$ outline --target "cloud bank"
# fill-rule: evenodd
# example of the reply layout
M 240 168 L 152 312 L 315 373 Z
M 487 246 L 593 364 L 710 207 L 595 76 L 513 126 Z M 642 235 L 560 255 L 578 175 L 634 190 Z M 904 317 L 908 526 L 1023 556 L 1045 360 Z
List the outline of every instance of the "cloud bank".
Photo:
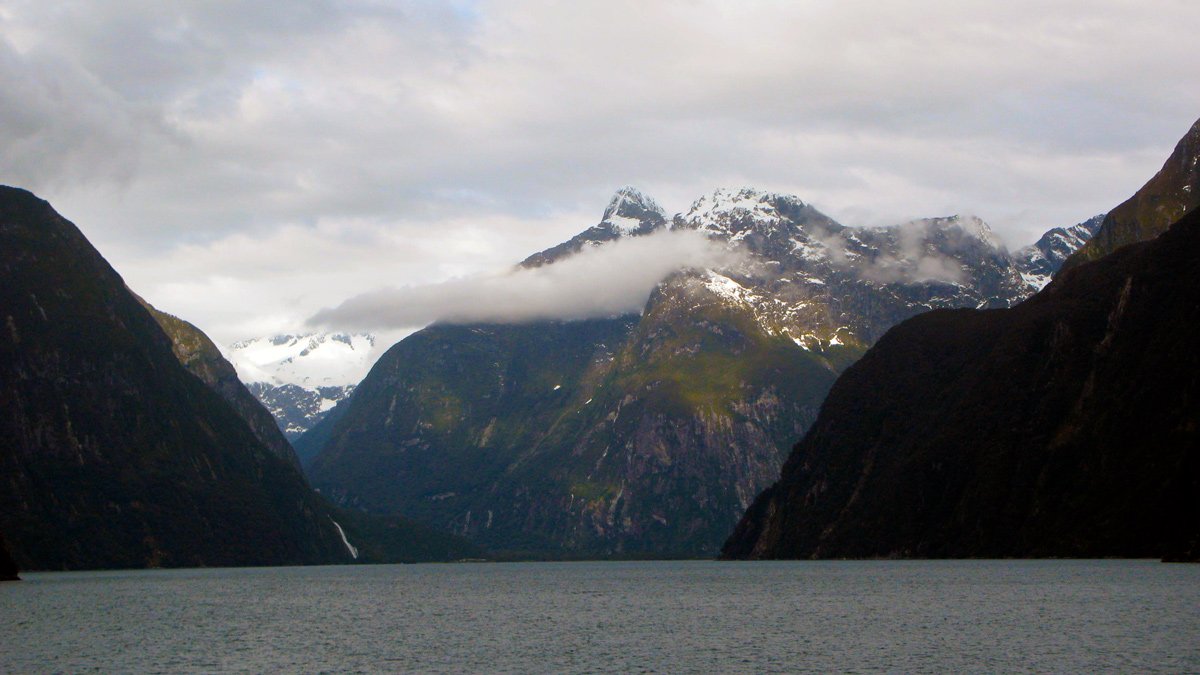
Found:
M 298 0 L 288 3 L 118 0 L 91 2 L 0 1 L 0 182 L 31 188 L 75 221 L 146 299 L 219 335 L 245 338 L 238 327 L 285 304 L 300 316 L 366 289 L 355 269 L 377 259 L 370 240 L 354 245 L 338 231 L 343 224 L 375 223 L 397 238 L 433 242 L 431 264 L 377 268 L 399 286 L 421 286 L 505 265 L 591 225 L 616 186 L 634 183 L 674 212 L 718 186 L 750 185 L 800 196 L 846 225 L 890 224 L 939 213 L 975 212 L 986 218 L 1013 247 L 1032 242 L 1047 227 L 1077 223 L 1124 200 L 1154 172 L 1200 111 L 1200 71 L 1195 67 L 1194 26 L 1200 24 L 1200 3 L 1183 0 L 1066 0 L 846 2 L 550 0 Z M 184 280 L 181 269 L 154 261 L 181 258 L 183 248 L 225 249 L 246 238 L 268 244 L 302 229 L 313 250 L 335 249 L 346 256 L 304 269 L 290 246 L 257 248 L 262 265 L 238 267 L 220 262 Z M 472 239 L 469 222 L 504 222 L 502 236 Z M 465 271 L 451 253 L 471 243 L 479 249 Z M 262 290 L 250 296 L 221 290 L 249 286 Z M 196 292 L 169 292 L 184 283 Z
M 435 284 L 386 289 L 358 295 L 334 307 L 320 311 L 309 320 L 311 326 L 342 327 L 357 330 L 377 330 L 422 326 L 431 322 L 452 323 L 510 323 L 552 319 L 575 320 L 641 312 L 653 288 L 668 275 L 683 268 L 727 268 L 744 260 L 739 254 L 695 231 L 663 231 L 647 236 L 625 238 L 600 246 L 593 246 L 558 262 L 535 268 L 517 268 L 503 272 L 459 278 Z

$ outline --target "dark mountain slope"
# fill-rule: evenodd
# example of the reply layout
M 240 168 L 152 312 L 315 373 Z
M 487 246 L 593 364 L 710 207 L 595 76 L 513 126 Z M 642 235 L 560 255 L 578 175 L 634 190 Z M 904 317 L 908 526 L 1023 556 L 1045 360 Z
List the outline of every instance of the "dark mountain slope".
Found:
M 616 319 L 505 326 L 432 326 L 396 344 L 379 361 L 352 396 L 305 436 L 330 439 L 309 470 L 315 485 L 333 498 L 351 506 L 386 512 L 398 511 L 455 531 L 492 530 L 486 502 L 522 456 L 560 422 L 567 402 L 576 397 L 591 364 L 611 358 L 608 345 L 619 345 L 630 328 L 631 320 Z M 538 548 L 549 545 L 512 532 L 523 530 L 520 523 L 501 517 L 496 529 L 507 533 L 505 545 Z
M 1103 259 L 1062 272 L 1041 294 L 1010 310 L 943 310 L 916 317 L 889 331 L 834 387 L 810 433 L 795 448 L 778 483 L 758 497 L 724 547 L 725 558 L 1014 556 L 1145 556 L 1196 557 L 1200 550 L 1200 321 L 1200 214 L 1194 211 L 1158 239 L 1122 249 Z
M 1133 196 L 1108 213 L 1096 234 L 1063 264 L 1064 269 L 1089 261 L 1096 260 L 1127 244 L 1150 239 L 1159 235 L 1186 213 L 1200 206 L 1200 120 L 1197 121 L 1180 141 L 1160 171 Z
M 341 562 L 351 558 L 324 506 L 293 467 L 263 446 L 225 401 L 180 365 L 164 332 L 80 232 L 45 203 L 24 190 L 0 187 L 0 322 L 0 486 L 0 523 L 18 563 L 26 569 Z
M 300 463 L 295 452 L 271 414 L 239 379 L 233 365 L 222 356 L 220 351 L 207 335 L 194 325 L 177 317 L 158 310 L 141 300 L 170 339 L 175 356 L 184 367 L 222 397 L 241 417 L 260 441 L 278 457 L 300 471 Z

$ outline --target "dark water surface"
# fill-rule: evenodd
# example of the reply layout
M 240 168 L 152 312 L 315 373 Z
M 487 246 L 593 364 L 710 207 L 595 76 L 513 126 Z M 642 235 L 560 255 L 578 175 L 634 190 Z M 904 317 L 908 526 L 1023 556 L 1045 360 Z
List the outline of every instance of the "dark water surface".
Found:
M 26 574 L 23 582 L 0 585 L 0 672 L 272 672 L 386 672 L 409 671 L 493 672 L 1058 671 L 1200 671 L 1200 565 L 1171 565 L 1148 561 L 908 561 L 904 562 L 635 562 L 480 564 L 140 571 Z

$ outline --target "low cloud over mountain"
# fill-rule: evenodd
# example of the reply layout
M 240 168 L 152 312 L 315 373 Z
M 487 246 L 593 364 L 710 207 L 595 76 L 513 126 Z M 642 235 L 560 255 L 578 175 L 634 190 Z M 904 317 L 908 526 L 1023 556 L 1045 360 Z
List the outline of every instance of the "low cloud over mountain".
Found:
M 554 264 L 535 268 L 519 268 L 499 273 L 463 277 L 436 284 L 384 289 L 355 296 L 333 308 L 324 309 L 310 319 L 312 325 L 332 325 L 365 329 L 380 329 L 419 326 L 435 321 L 448 323 L 493 322 L 516 322 L 550 319 L 580 319 L 640 312 L 655 284 L 680 268 L 723 268 L 739 263 L 739 255 L 695 231 L 661 231 L 650 235 L 628 238 L 588 249 Z

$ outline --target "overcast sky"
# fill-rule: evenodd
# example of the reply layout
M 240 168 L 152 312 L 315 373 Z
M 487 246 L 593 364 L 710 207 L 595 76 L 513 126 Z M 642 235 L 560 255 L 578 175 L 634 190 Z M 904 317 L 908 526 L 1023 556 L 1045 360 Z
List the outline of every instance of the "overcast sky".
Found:
M 1200 4 L 1192 0 L 963 1 L 625 2 L 619 0 L 403 2 L 0 1 L 0 182 L 32 189 L 77 224 L 135 289 L 157 306 L 195 322 L 221 342 L 298 328 L 317 311 L 378 288 L 441 284 L 465 275 L 489 275 L 596 223 L 615 188 L 635 184 L 675 213 L 717 187 L 749 185 L 798 195 L 847 225 L 896 223 L 918 217 L 970 212 L 983 218 L 1015 249 L 1049 227 L 1081 221 L 1122 201 L 1154 173 L 1200 112 L 1200 68 L 1194 47 Z

